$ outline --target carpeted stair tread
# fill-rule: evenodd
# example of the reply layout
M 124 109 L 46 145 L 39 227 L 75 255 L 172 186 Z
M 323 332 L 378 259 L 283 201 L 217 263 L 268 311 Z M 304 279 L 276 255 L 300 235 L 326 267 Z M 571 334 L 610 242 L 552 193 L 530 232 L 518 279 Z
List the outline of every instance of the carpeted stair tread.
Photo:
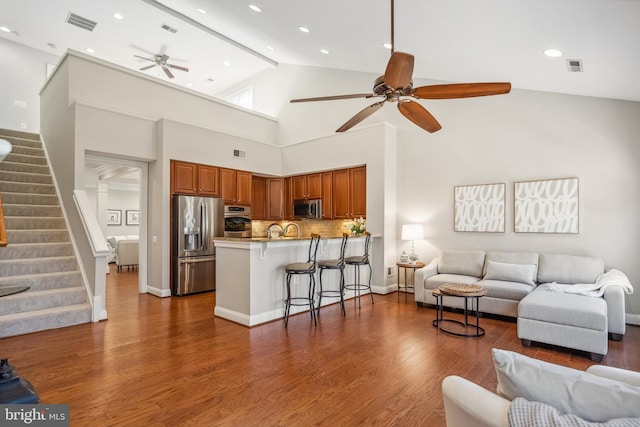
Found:
M 44 243 L 26 243 L 20 244 L 12 243 L 5 247 L 0 249 L 0 260 L 52 257 L 67 256 L 74 255 L 72 243 L 68 242 L 48 242 Z
M 0 286 L 29 286 L 31 291 L 35 291 L 51 289 L 58 289 L 62 288 L 82 286 L 82 275 L 78 269 L 73 271 L 65 271 L 49 273 L 33 274 L 29 274 L 16 276 L 0 277 Z
M 52 308 L 29 312 L 20 313 L 4 316 L 0 316 L 0 338 L 51 329 L 53 329 L 91 322 L 91 307 L 89 303 L 84 303 Z
M 50 175 L 50 171 L 48 165 L 40 165 L 28 164 L 16 162 L 12 162 L 5 159 L 0 165 L 0 170 L 14 172 L 20 172 L 37 174 L 44 175 Z
M 39 174 L 23 172 L 9 171 L 5 171 L 0 168 L 0 181 L 9 182 L 22 182 L 44 184 L 53 184 L 52 178 L 50 174 Z
M 9 216 L 13 217 L 24 216 L 28 217 L 32 216 L 43 217 L 62 217 L 63 214 L 60 206 L 56 205 L 17 204 L 9 204 L 3 203 L 3 208 L 5 216 Z
M 44 151 L 42 147 L 31 147 L 17 144 L 13 146 L 11 153 L 13 154 L 40 157 L 44 157 Z
M 37 217 L 15 216 L 5 216 L 5 225 L 8 230 L 18 230 L 41 229 L 61 229 L 65 228 L 66 224 L 63 217 Z
M 7 139 L 11 138 L 14 139 L 20 139 L 40 141 L 40 135 L 36 133 L 27 132 L 23 131 L 8 129 L 0 129 L 0 137 Z
M 33 194 L 56 194 L 55 187 L 53 184 L 42 184 L 23 182 L 14 182 L 0 181 L 0 192 L 26 193 Z
M 7 192 L 2 192 L 2 198 L 3 204 L 22 204 L 45 205 L 59 205 L 59 201 L 56 194 L 49 194 L 45 195 L 37 194 L 26 194 Z
M 7 230 L 7 237 L 9 244 L 33 243 L 58 242 L 67 242 L 71 240 L 68 232 L 66 229 L 40 229 L 18 230 Z
M 10 315 L 24 312 L 40 310 L 68 305 L 82 304 L 86 302 L 86 289 L 82 286 L 64 288 L 34 291 L 28 290 L 29 291 L 13 294 L 8 296 L 0 297 L 0 316 Z
M 78 269 L 77 261 L 75 256 L 65 256 L 61 257 L 31 258 L 17 260 L 13 259 L 9 260 L 0 260 L 0 277 L 15 276 L 23 274 L 28 274 L 49 273 L 63 271 L 72 271 Z
M 12 162 L 29 164 L 42 165 L 47 165 L 46 157 L 40 156 L 35 156 L 19 154 L 9 153 L 5 159 L 8 161 Z

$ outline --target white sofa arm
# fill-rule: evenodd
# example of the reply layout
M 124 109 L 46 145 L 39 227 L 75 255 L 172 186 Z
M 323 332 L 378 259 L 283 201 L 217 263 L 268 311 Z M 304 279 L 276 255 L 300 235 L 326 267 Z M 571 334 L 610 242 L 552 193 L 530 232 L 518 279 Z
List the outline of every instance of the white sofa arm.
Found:
M 588 367 L 586 371 L 594 375 L 626 383 L 633 386 L 640 387 L 640 372 L 632 371 L 629 370 L 602 365 L 593 365 Z
M 442 391 L 445 409 L 447 427 L 509 427 L 508 412 L 511 402 L 470 381 L 458 376 L 447 376 L 442 383 Z
M 439 258 L 435 258 L 424 267 L 416 270 L 414 274 L 414 300 L 417 302 L 424 302 L 425 300 L 424 280 L 437 274 L 438 274 L 437 268 L 439 262 Z
M 609 286 L 605 288 L 604 297 L 607 305 L 608 332 L 613 335 L 614 340 L 621 340 L 626 331 L 625 318 L 625 297 L 623 288 L 620 286 Z

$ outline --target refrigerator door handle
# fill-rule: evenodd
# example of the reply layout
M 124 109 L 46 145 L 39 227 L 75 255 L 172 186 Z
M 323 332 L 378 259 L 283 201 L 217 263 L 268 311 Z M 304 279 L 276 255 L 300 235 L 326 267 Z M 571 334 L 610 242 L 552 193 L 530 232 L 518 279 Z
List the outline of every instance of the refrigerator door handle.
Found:
M 209 225 L 209 221 L 207 209 L 207 205 L 203 202 L 201 202 L 200 207 L 200 219 L 202 228 L 201 241 L 201 249 L 207 252 L 208 248 L 208 241 Z
M 201 257 L 184 259 L 184 258 L 179 260 L 179 264 L 193 264 L 198 263 L 215 261 L 217 257 L 213 256 L 209 256 L 211 257 Z

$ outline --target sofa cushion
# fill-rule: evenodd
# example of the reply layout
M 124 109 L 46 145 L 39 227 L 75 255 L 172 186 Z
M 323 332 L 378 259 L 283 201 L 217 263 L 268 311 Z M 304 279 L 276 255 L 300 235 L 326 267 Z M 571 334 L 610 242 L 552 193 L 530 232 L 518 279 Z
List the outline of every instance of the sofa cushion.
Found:
M 556 324 L 566 325 L 601 331 L 606 331 L 608 323 L 607 316 L 607 305 L 604 299 L 565 293 L 551 292 L 538 287 L 523 299 L 518 306 L 518 317 Z
M 538 279 L 538 283 L 546 283 L 555 282 L 567 284 L 588 283 L 594 283 L 597 277 L 604 272 L 604 263 L 602 259 L 594 257 L 578 256 L 555 254 L 546 254 L 542 253 L 539 258 Z
M 482 277 L 485 257 L 485 252 L 480 250 L 443 250 L 438 267 L 438 273 L 463 275 L 477 277 Z
M 484 280 L 499 280 L 522 283 L 535 286 L 535 277 L 537 269 L 537 265 L 533 264 L 516 264 L 499 262 L 488 260 L 486 264 L 486 271 L 484 276 Z
M 475 284 L 482 286 L 486 291 L 486 297 L 489 297 L 508 300 L 520 301 L 532 291 L 536 287 L 519 282 L 514 282 L 499 280 L 481 280 Z
M 539 262 L 539 255 L 534 252 L 512 252 L 490 251 L 486 253 L 486 259 L 483 274 L 486 274 L 487 265 L 488 261 L 493 261 L 505 263 L 535 265 L 536 267 L 533 281 L 537 282 L 537 269 Z
M 493 359 L 498 381 L 497 393 L 510 401 L 518 397 L 551 405 L 563 413 L 574 414 L 588 421 L 603 422 L 615 418 L 640 416 L 640 388 L 621 382 L 596 376 L 586 372 L 553 364 L 508 351 L 493 349 Z

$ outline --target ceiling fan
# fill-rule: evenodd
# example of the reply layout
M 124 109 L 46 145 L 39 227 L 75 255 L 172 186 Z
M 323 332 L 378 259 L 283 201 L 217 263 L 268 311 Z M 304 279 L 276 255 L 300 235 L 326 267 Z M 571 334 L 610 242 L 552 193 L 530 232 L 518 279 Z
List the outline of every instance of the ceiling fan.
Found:
M 190 70 L 186 67 L 184 67 L 172 64 L 167 63 L 169 56 L 163 53 L 154 55 L 153 59 L 144 57 L 138 55 L 134 55 L 134 57 L 153 62 L 155 63 L 141 68 L 139 70 L 143 71 L 157 66 L 161 67 L 167 76 L 172 79 L 174 76 L 168 68 L 171 68 L 187 72 Z
M 414 88 L 412 78 L 414 63 L 414 56 L 408 53 L 394 51 L 394 0 L 391 0 L 391 43 L 392 55 L 388 62 L 384 75 L 377 78 L 373 86 L 373 93 L 341 95 L 299 99 L 292 99 L 292 103 L 359 98 L 367 98 L 380 97 L 384 99 L 367 107 L 345 122 L 336 132 L 343 132 L 351 128 L 382 108 L 385 102 L 393 102 L 397 103 L 399 111 L 408 119 L 421 128 L 432 133 L 441 129 L 442 127 L 435 117 L 413 99 L 450 99 L 505 94 L 510 92 L 511 84 L 507 82 L 485 83 L 471 83 L 428 85 Z

